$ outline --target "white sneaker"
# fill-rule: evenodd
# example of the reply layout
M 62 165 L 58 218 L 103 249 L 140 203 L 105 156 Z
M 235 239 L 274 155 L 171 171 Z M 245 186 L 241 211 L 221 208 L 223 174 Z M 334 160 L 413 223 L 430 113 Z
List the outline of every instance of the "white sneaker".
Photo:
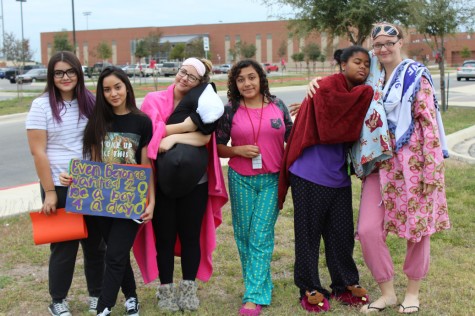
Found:
M 107 316 L 111 314 L 111 310 L 110 309 L 106 307 L 102 312 L 97 314 L 97 316 Z
M 137 298 L 135 297 L 129 297 L 124 304 L 126 309 L 126 315 L 129 316 L 139 316 L 139 311 L 140 305 Z
M 97 313 L 97 309 L 98 299 L 100 298 L 96 297 L 90 297 L 88 298 L 89 308 L 89 313 L 96 315 Z
M 66 300 L 64 298 L 63 301 L 59 303 L 51 303 L 48 308 L 48 309 L 52 316 L 72 316 L 71 312 L 70 314 L 69 306 Z

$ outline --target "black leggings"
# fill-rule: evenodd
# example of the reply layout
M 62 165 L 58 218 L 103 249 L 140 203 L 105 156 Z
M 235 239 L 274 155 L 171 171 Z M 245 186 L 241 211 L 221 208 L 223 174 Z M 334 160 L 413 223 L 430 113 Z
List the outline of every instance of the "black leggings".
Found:
M 55 243 L 50 243 L 50 254 L 48 275 L 49 291 L 54 302 L 60 302 L 67 297 L 73 278 L 74 271 L 79 244 L 82 246 L 84 258 L 84 268 L 89 296 L 98 297 L 102 290 L 102 284 L 105 266 L 104 263 L 104 256 L 106 247 L 99 230 L 91 216 L 84 216 L 88 231 L 88 238 L 80 240 L 74 240 Z M 57 208 L 64 208 L 66 203 L 67 191 L 68 187 L 55 186 L 56 193 L 58 198 Z M 40 188 L 41 192 L 42 202 L 45 198 L 45 194 L 42 188 Z
M 181 244 L 181 260 L 183 280 L 195 280 L 201 258 L 200 241 L 201 228 L 203 217 L 205 213 L 208 197 L 208 182 L 197 185 L 188 195 L 178 198 L 172 198 L 165 195 L 157 187 L 156 204 L 152 221 L 156 238 L 157 261 L 159 272 L 159 276 L 161 284 L 173 283 L 174 259 L 174 251 L 177 235 Z

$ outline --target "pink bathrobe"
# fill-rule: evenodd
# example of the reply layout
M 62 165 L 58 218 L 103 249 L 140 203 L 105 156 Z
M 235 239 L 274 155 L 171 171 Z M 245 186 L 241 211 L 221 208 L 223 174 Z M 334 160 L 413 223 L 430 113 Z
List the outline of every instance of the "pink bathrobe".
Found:
M 225 186 L 220 161 L 217 154 L 215 136 L 213 132 L 210 142 L 207 147 L 209 151 L 208 174 L 208 182 L 209 196 L 207 204 L 207 209 L 203 219 L 200 241 L 201 253 L 201 258 L 199 268 L 197 274 L 198 279 L 207 282 L 210 278 L 213 270 L 212 263 L 212 253 L 216 247 L 216 229 L 222 223 L 221 209 L 223 205 L 227 203 L 228 197 Z M 166 132 L 166 121 L 172 113 L 174 109 L 173 95 L 174 83 L 165 90 L 147 94 L 142 105 L 141 110 L 151 118 L 153 125 L 153 135 L 148 147 L 148 157 L 153 160 L 156 160 L 160 142 Z M 157 254 L 155 246 L 155 238 L 152 223 L 150 222 L 141 226 L 137 236 L 133 248 L 134 255 L 141 271 L 142 276 L 145 283 L 151 282 L 157 278 L 159 274 L 157 263 Z M 181 249 L 178 238 L 175 247 L 175 255 L 180 257 Z

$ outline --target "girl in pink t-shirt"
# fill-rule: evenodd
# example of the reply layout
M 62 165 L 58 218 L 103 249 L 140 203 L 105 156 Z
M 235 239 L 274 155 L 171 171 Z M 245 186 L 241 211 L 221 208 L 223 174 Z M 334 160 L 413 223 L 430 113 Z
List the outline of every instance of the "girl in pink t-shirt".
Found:
M 283 155 L 284 145 L 292 126 L 292 120 L 285 104 L 270 93 L 265 72 L 256 61 L 248 59 L 239 62 L 231 69 L 228 82 L 228 94 L 229 102 L 217 128 L 218 153 L 220 157 L 230 158 L 229 163 L 228 177 L 234 233 L 241 261 L 245 288 L 242 306 L 239 311 L 239 315 L 260 315 L 262 305 L 270 305 L 273 286 L 271 278 L 270 266 L 274 244 L 274 228 L 278 213 L 277 198 L 278 177 Z M 231 138 L 231 145 L 227 144 Z

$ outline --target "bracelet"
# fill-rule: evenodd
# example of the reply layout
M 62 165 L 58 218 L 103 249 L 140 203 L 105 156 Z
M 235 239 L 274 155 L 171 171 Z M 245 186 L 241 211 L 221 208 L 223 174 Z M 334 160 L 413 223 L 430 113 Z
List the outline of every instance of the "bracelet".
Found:
M 50 189 L 52 190 L 45 190 L 45 192 L 48 192 L 55 191 L 55 189 Z

